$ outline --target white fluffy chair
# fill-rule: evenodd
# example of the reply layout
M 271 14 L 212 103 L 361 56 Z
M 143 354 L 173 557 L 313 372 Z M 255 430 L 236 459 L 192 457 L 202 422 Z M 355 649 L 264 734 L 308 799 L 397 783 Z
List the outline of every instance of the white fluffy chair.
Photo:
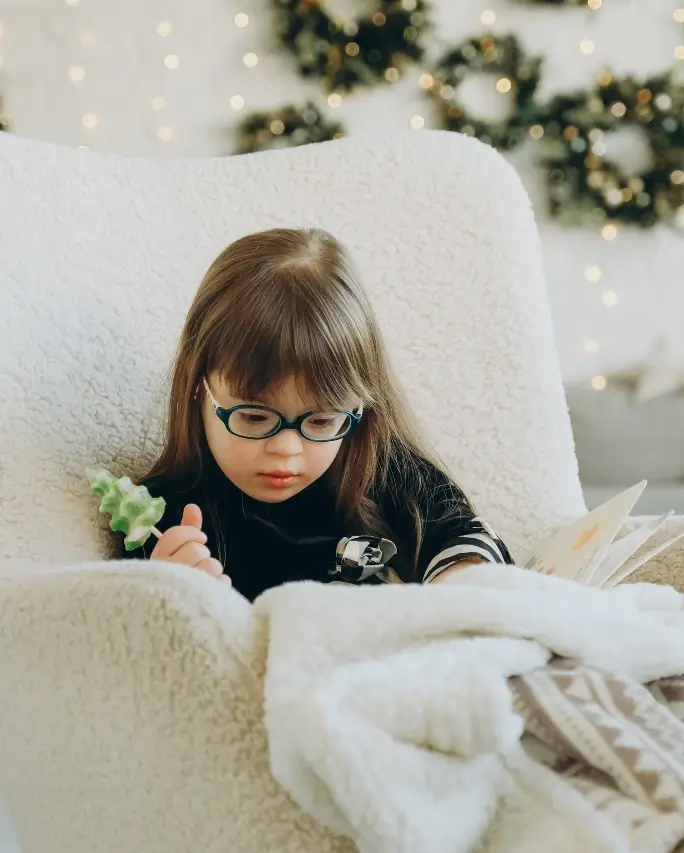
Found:
M 0 134 L 0 777 L 25 853 L 137 853 L 346 851 L 349 845 L 312 825 L 270 778 L 260 702 L 261 674 L 250 670 L 251 608 L 239 595 L 185 568 L 94 562 L 111 554 L 111 543 L 82 474 L 86 463 L 104 464 L 121 473 L 153 452 L 160 390 L 184 314 L 205 268 L 221 248 L 241 234 L 277 225 L 321 225 L 352 246 L 381 319 L 393 357 L 422 421 L 458 478 L 517 555 L 544 533 L 584 511 L 547 306 L 536 228 L 526 195 L 512 169 L 490 148 L 453 134 L 425 133 L 372 142 L 352 140 L 237 158 L 152 162 L 64 149 Z

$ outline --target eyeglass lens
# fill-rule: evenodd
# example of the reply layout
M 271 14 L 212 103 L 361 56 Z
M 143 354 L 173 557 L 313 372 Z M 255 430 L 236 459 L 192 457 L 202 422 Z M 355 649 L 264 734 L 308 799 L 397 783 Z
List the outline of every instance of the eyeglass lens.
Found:
M 261 409 L 245 407 L 232 412 L 229 419 L 229 429 L 236 435 L 247 438 L 264 438 L 276 432 L 280 426 L 282 419 L 277 413 Z M 343 412 L 314 412 L 302 422 L 301 431 L 308 438 L 315 441 L 333 440 L 342 437 L 348 433 L 351 427 L 351 417 Z

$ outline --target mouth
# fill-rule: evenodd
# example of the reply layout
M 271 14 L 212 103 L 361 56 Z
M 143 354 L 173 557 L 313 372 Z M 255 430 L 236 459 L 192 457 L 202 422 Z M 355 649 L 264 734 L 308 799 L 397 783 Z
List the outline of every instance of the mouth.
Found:
M 264 472 L 259 474 L 260 479 L 271 488 L 282 489 L 287 488 L 295 483 L 299 476 L 298 474 L 288 471 L 278 470 L 280 471 Z

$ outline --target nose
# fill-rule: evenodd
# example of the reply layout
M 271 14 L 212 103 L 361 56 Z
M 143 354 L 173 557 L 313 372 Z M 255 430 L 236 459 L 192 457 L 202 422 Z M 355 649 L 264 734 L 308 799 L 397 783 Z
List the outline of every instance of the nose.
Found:
M 284 457 L 289 457 L 296 456 L 302 453 L 304 440 L 298 431 L 294 429 L 284 429 L 271 438 L 266 440 L 266 448 L 267 452 Z

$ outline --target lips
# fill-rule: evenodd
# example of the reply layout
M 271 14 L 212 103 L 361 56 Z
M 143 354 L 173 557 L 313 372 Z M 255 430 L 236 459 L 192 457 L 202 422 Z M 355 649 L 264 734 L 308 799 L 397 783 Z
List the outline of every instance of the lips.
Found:
M 277 470 L 279 471 L 268 472 L 264 472 L 259 475 L 260 479 L 271 488 L 286 488 L 292 485 L 297 479 L 299 475 L 293 472 L 284 470 Z

